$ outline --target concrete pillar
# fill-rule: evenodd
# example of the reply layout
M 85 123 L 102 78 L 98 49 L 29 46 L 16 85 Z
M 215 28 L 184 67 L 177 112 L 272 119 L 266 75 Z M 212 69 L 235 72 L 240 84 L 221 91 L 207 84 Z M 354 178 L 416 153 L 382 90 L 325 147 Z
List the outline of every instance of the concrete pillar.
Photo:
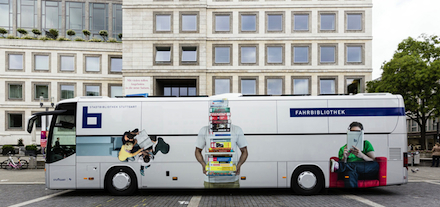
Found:
M 108 8 L 108 38 L 114 37 L 112 36 L 113 34 L 113 3 L 110 2 Z
M 36 28 L 41 31 L 42 29 L 42 0 L 37 0 L 37 23 Z M 62 36 L 61 34 L 60 36 Z
M 67 31 L 66 26 L 66 2 L 67 1 L 63 0 L 61 2 L 62 6 L 61 4 L 62 10 L 62 18 L 61 31 L 59 31 L 63 34 L 67 35 L 66 32 Z

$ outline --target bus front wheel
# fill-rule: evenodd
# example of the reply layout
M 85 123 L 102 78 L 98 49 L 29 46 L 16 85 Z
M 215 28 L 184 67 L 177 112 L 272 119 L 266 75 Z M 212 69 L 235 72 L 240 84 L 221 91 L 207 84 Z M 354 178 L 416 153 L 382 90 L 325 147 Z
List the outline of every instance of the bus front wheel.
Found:
M 291 187 L 294 192 L 298 194 L 305 195 L 311 195 L 316 194 L 323 188 L 324 180 L 322 172 L 317 167 L 313 166 L 304 166 L 297 168 L 294 172 L 292 176 L 291 183 Z
M 107 190 L 113 195 L 123 196 L 124 195 L 132 195 L 137 189 L 137 181 L 135 173 L 130 169 L 126 167 L 116 167 L 112 169 L 111 169 L 107 175 L 106 177 L 105 184 Z

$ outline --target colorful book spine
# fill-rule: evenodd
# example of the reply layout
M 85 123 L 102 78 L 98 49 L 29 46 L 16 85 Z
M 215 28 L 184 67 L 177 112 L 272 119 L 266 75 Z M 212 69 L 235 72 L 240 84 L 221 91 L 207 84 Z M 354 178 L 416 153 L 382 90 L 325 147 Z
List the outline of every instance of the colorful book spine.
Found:
M 234 174 L 232 172 L 228 171 L 218 171 L 212 172 L 212 171 L 208 173 L 208 176 L 234 176 Z
M 208 166 L 207 164 L 206 169 L 208 171 L 236 171 L 236 167 L 235 165 L 227 167 L 220 167 Z
M 212 120 L 211 123 L 214 124 L 230 124 L 230 120 Z
M 210 113 L 210 116 L 230 116 L 230 113 Z
M 224 99 L 222 100 L 214 100 L 210 102 L 210 106 L 213 107 L 227 107 L 228 105 L 228 100 Z
M 214 141 L 216 142 L 211 142 L 211 143 L 210 147 L 213 148 L 231 148 L 231 142 L 222 142 Z
M 210 116 L 210 120 L 214 121 L 219 120 L 229 120 L 229 116 Z
M 234 151 L 230 148 L 209 148 L 209 152 L 232 152 Z
M 210 113 L 230 113 L 230 108 L 228 107 L 211 107 L 210 109 Z
M 209 157 L 208 161 L 211 162 L 230 162 L 232 161 L 232 157 L 225 157 L 218 156 L 214 157 Z

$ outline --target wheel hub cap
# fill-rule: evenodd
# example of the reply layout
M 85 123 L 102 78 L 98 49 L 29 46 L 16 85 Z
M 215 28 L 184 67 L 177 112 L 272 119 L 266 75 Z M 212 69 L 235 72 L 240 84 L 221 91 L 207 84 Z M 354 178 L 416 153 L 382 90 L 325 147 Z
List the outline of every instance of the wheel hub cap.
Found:
M 130 185 L 131 181 L 130 177 L 127 173 L 123 172 L 119 172 L 113 177 L 112 181 L 113 185 L 116 189 L 121 190 L 127 189 Z
M 316 184 L 317 183 L 317 179 L 315 175 L 312 172 L 308 171 L 304 171 L 306 172 L 302 172 L 298 177 L 298 183 L 301 188 L 305 189 L 309 189 L 313 188 Z

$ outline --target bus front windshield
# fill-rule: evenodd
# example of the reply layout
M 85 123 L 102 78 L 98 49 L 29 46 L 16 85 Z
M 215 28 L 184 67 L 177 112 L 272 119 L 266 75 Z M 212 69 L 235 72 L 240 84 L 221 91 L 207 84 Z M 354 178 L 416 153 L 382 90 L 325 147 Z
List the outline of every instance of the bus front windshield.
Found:
M 61 114 L 63 115 L 56 115 L 54 118 L 56 119 L 52 121 L 51 131 L 52 133 L 48 141 L 48 153 L 47 162 L 52 163 L 58 161 L 75 154 L 76 146 L 76 140 L 75 142 L 76 137 L 75 116 L 73 115 L 67 115 Z

